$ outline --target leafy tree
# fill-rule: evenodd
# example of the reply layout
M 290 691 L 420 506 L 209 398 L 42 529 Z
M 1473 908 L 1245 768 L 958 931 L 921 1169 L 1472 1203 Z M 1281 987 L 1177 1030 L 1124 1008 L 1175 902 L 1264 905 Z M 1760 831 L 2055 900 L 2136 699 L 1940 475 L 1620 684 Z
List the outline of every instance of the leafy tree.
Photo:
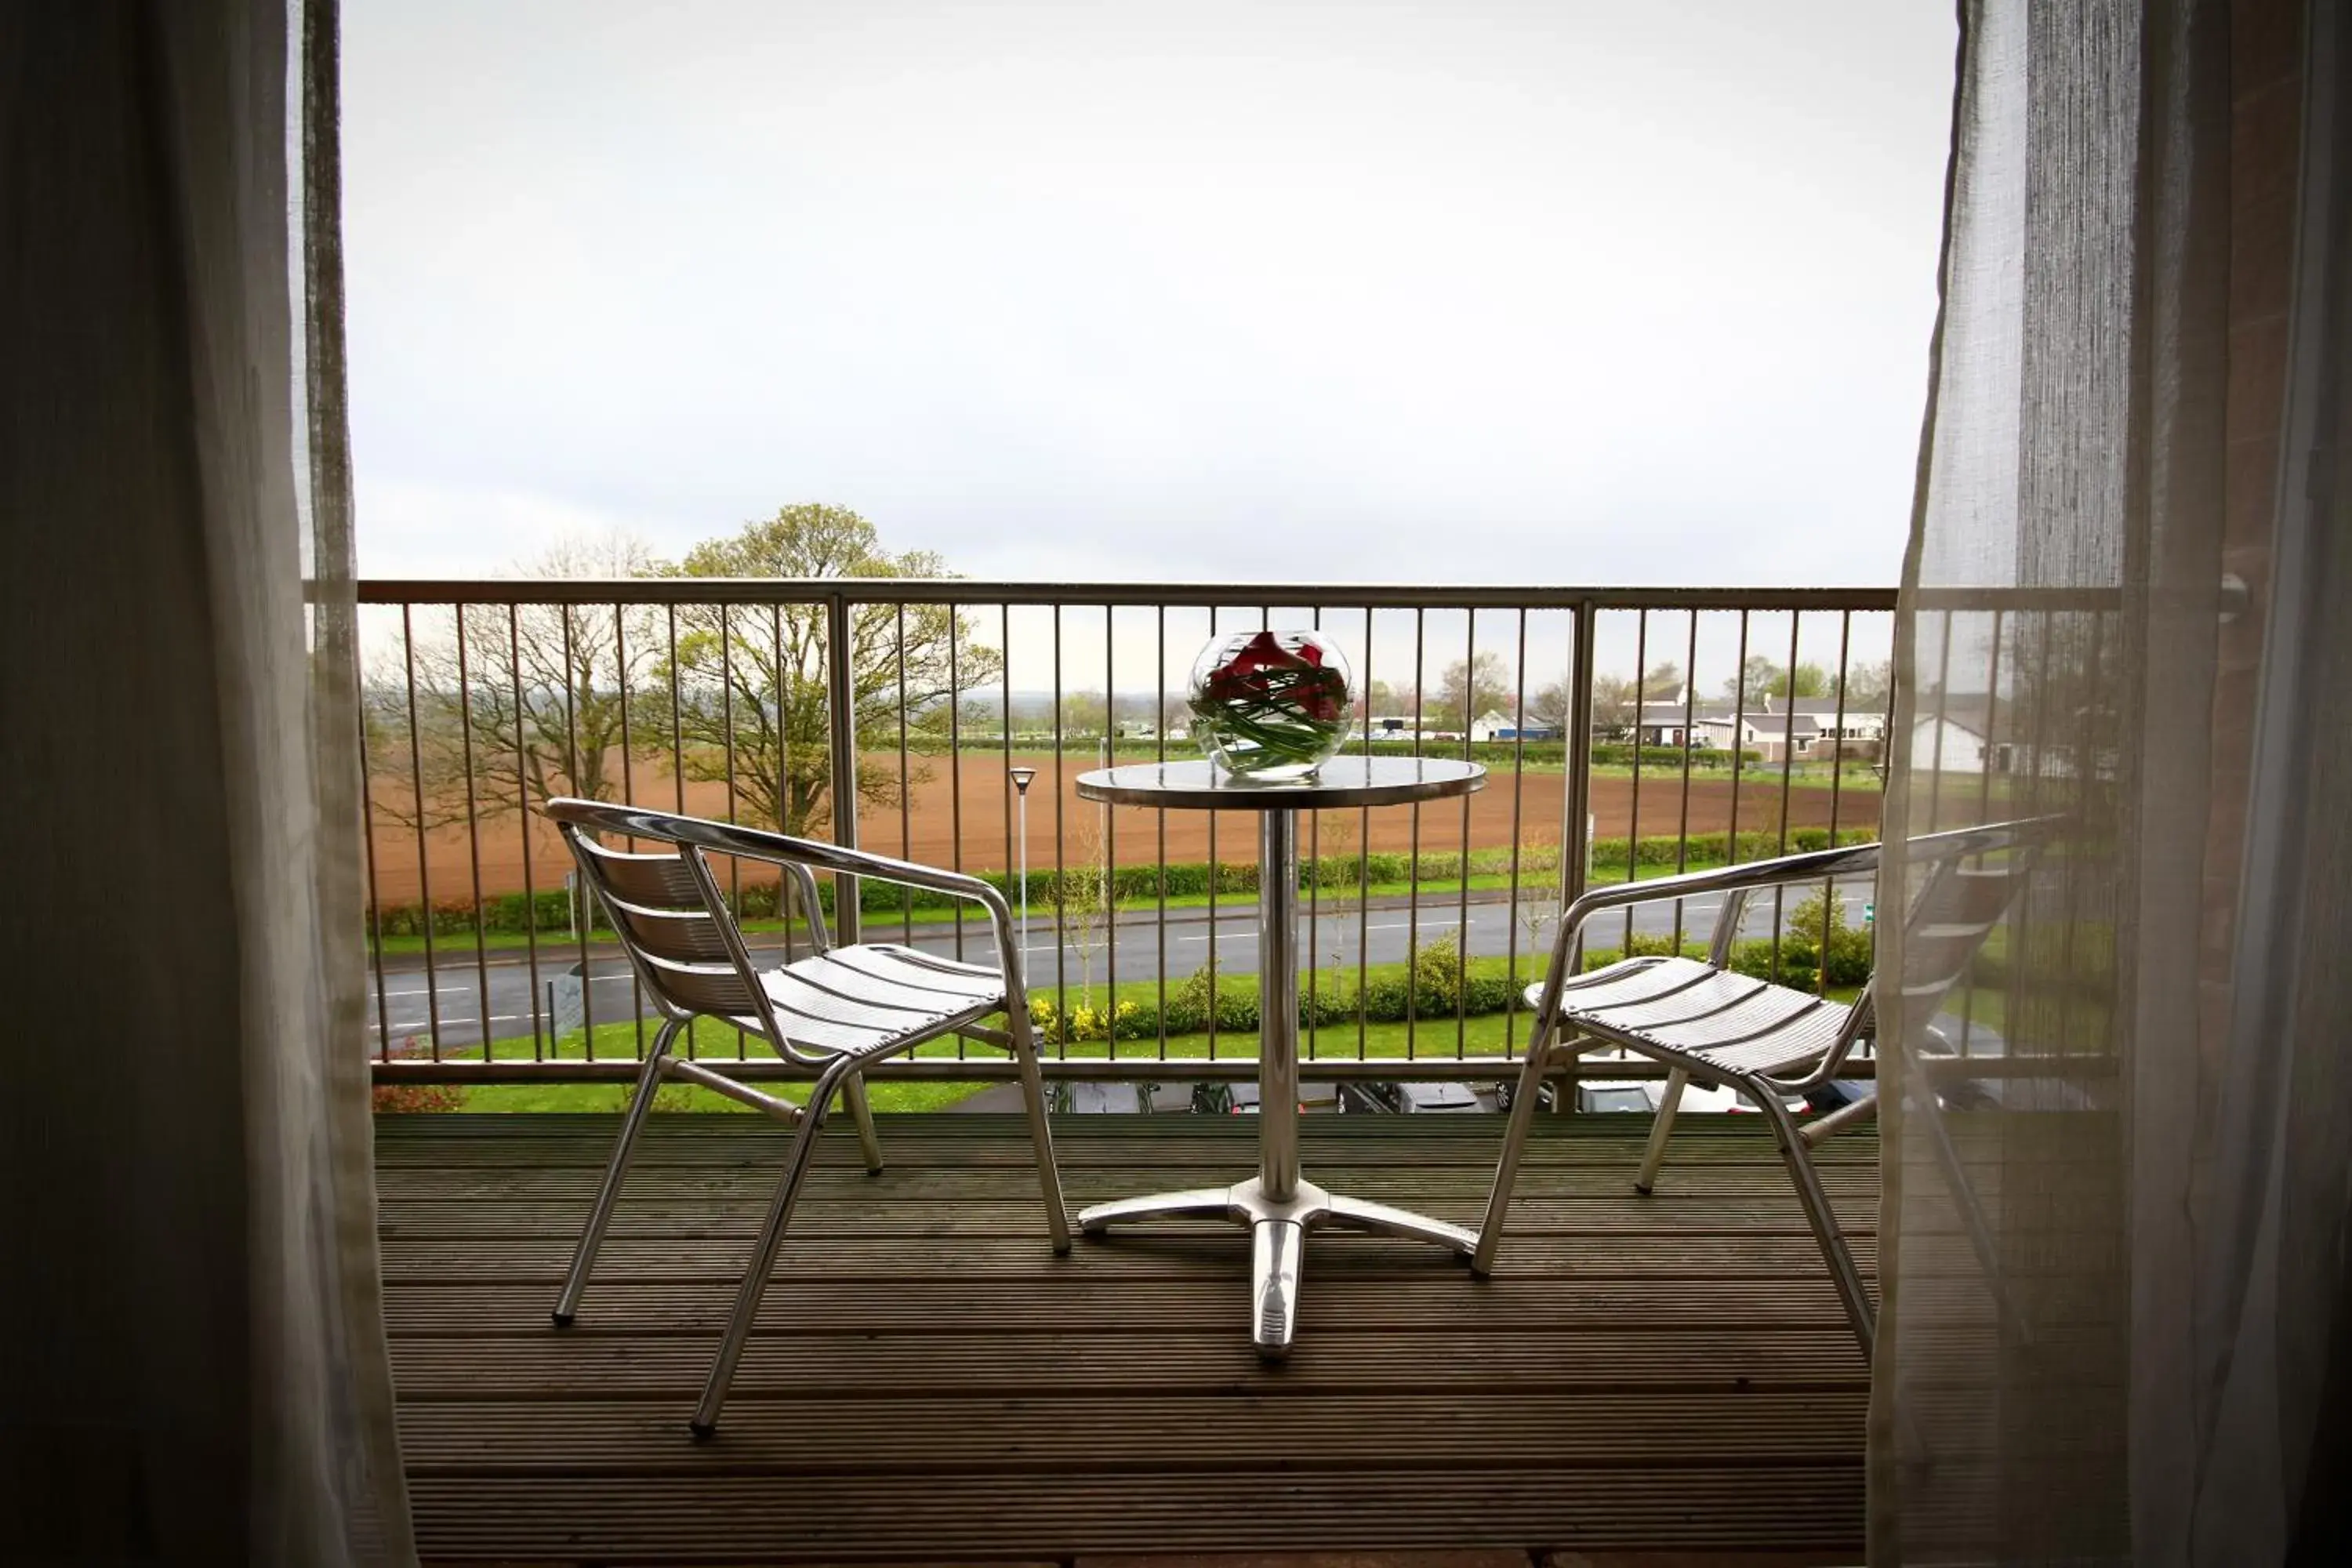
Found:
M 1745 662 L 1740 678 L 1725 681 L 1726 700 L 1737 700 L 1750 707 L 1760 707 L 1765 700 L 1808 699 L 1828 696 L 1831 689 L 1830 676 L 1820 665 L 1809 662 L 1797 664 L 1793 683 L 1787 668 L 1764 656 L 1751 655 Z
M 1417 699 L 1415 688 L 1408 683 L 1402 685 L 1374 679 L 1364 686 L 1360 701 L 1366 719 L 1380 716 L 1411 716 Z
M 675 725 L 687 777 L 704 781 L 732 778 L 744 818 L 803 837 L 829 825 L 832 783 L 828 648 L 823 603 L 678 606 L 676 667 L 665 656 L 653 689 L 654 733 L 667 736 Z M 1002 673 L 1002 655 L 971 641 L 972 628 L 948 605 L 854 605 L 848 654 L 856 738 L 861 750 L 895 747 L 900 706 L 918 711 L 955 700 L 972 688 L 995 685 Z M 848 509 L 804 502 L 695 548 L 673 569 L 675 575 L 720 578 L 938 577 L 949 574 L 941 558 L 929 552 L 889 552 L 871 523 Z M 857 774 L 860 798 L 878 805 L 897 803 L 897 771 L 867 767 Z
M 1844 686 L 1845 700 L 1850 710 L 1868 712 L 1883 710 L 1886 705 L 1891 690 L 1891 661 L 1883 659 L 1848 666 Z
M 1491 710 L 1503 710 L 1511 704 L 1513 693 L 1505 662 L 1497 653 L 1484 650 L 1470 660 L 1454 662 L 1444 672 L 1433 713 L 1425 714 L 1425 721 L 1441 729 L 1465 732 L 1476 718 Z
M 463 605 L 441 628 L 412 611 L 415 642 L 396 669 L 379 670 L 363 693 L 371 770 L 393 787 L 376 786 L 373 805 L 393 821 L 433 826 L 465 821 L 469 805 L 478 820 L 523 809 L 563 795 L 604 801 L 619 797 L 628 750 L 643 756 L 656 750 L 641 705 L 661 652 L 655 611 L 645 605 L 526 604 Z M 565 540 L 514 570 L 518 577 L 548 580 L 644 576 L 662 569 L 644 542 L 622 531 Z M 407 669 L 415 670 L 415 755 L 411 755 Z
M 1108 708 L 1101 692 L 1088 691 L 1065 692 L 1062 704 L 1064 734 L 1067 737 L 1097 737 L 1107 733 Z

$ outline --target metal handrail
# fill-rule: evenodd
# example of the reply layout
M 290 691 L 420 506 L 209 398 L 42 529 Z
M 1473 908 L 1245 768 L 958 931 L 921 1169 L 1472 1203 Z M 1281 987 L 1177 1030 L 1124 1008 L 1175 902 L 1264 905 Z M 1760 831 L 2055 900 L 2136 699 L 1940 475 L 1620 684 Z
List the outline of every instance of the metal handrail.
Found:
M 616 834 L 689 844 L 709 852 L 789 867 L 804 866 L 848 878 L 883 880 L 967 899 L 982 905 L 996 926 L 1008 973 L 1014 973 L 1010 907 L 1001 891 L 980 879 L 840 845 L 624 805 L 562 797 L 546 803 L 547 814 L 558 819 Z M 819 919 L 818 910 L 810 910 L 812 921 Z
M 361 605 L 646 605 L 796 604 L 1246 606 L 1331 605 L 1379 608 L 1592 608 L 1601 610 L 1892 611 L 1897 601 L 1893 588 L 1591 587 L 1263 583 L 1012 582 L 959 578 L 842 577 L 797 578 L 635 577 L 544 579 L 363 579 L 355 585 Z
M 536 606 L 563 607 L 564 658 L 571 658 L 572 613 L 578 608 L 613 612 L 613 658 L 621 658 L 621 611 L 669 608 L 672 657 L 676 658 L 677 611 L 684 606 L 710 605 L 723 615 L 732 605 L 741 622 L 745 606 L 792 606 L 793 615 L 813 612 L 823 619 L 822 642 L 828 650 L 852 647 L 860 613 L 898 608 L 903 626 L 910 606 L 1034 606 L 1061 610 L 1079 605 L 1101 606 L 1107 626 L 1113 607 L 1156 608 L 1161 612 L 1161 663 L 1165 663 L 1166 612 L 1176 607 L 1207 608 L 1213 617 L 1218 609 L 1262 611 L 1270 605 L 1361 610 L 1368 621 L 1372 611 L 1413 611 L 1418 660 L 1420 612 L 1468 611 L 1470 655 L 1475 655 L 1479 612 L 1516 612 L 1520 624 L 1518 701 L 1531 690 L 1525 633 L 1529 614 L 1563 611 L 1572 621 L 1574 679 L 1569 696 L 1571 711 L 1561 738 L 1565 781 L 1558 896 L 1577 928 L 1602 910 L 1718 886 L 1708 879 L 1738 872 L 1698 873 L 1696 884 L 1660 880 L 1628 889 L 1615 885 L 1588 896 L 1587 855 L 1572 852 L 1586 838 L 1592 798 L 1595 628 L 1603 612 L 1654 613 L 1690 612 L 1695 666 L 1699 611 L 1738 612 L 1744 651 L 1748 615 L 1823 613 L 1845 622 L 1838 629 L 1838 668 L 1843 686 L 1850 626 L 1855 615 L 1892 613 L 1897 606 L 1894 589 L 1862 587 L 1676 587 L 1465 584 L 1429 586 L 1406 584 L 1098 582 L 1041 583 L 932 577 L 704 578 L 666 577 L 587 579 L 370 579 L 356 585 L 359 603 L 398 610 L 404 658 L 411 658 L 415 634 L 408 617 L 415 606 L 491 608 L 520 647 L 514 617 L 519 609 Z M 709 821 L 710 841 L 698 847 L 742 858 L 786 864 L 810 910 L 819 943 L 825 938 L 809 883 L 811 869 L 835 876 L 834 933 L 843 944 L 858 942 L 861 907 L 854 881 L 866 876 L 976 902 L 992 916 L 1001 954 L 1011 952 L 1010 912 L 1000 891 L 981 879 L 858 849 L 861 731 L 841 717 L 857 710 L 849 660 L 827 656 L 821 674 L 828 711 L 829 823 L 813 830 L 830 832 L 831 842 L 797 838 Z M 490 1053 L 489 984 L 479 930 L 480 873 L 475 869 L 477 993 L 484 1057 Z M 409 1070 L 390 1059 L 391 1024 L 379 955 L 376 1005 L 378 1029 L 385 1042 L 378 1062 L 380 1079 L 392 1082 Z M 532 973 L 531 1028 L 535 1053 L 540 1028 L 536 929 L 526 923 Z M 423 763 L 414 752 L 415 672 L 411 667 L 406 679 L 411 707 L 410 784 L 421 794 Z M 427 1000 L 435 1070 L 456 1066 L 442 1058 L 436 994 Z M 613 816 L 600 826 L 630 836 L 629 806 L 583 802 Z M 425 821 L 420 809 L 415 826 L 418 889 L 425 890 Z M 1641 831 L 1641 781 L 1637 759 L 1630 838 Z M 1729 827 L 1735 854 L 1739 837 L 1737 765 Z M 429 890 L 425 891 L 427 972 L 434 970 Z M 728 815 L 734 815 L 733 752 L 727 752 Z M 522 839 L 524 891 L 531 890 L 529 833 Z M 904 789 L 907 748 L 902 714 L 898 766 Z M 469 623 L 461 613 L 457 632 L 461 657 Z M 1835 836 L 1837 778 L 1832 777 L 1831 829 Z M 1011 700 L 1007 694 L 1004 746 L 1012 746 Z M 585 924 L 578 931 L 583 966 L 587 960 Z M 1514 900 L 1520 884 L 1515 851 L 1511 875 Z M 572 724 L 567 689 L 562 723 L 567 735 Z M 1468 855 L 1470 828 L 1465 815 L 1462 852 Z M 680 813 L 687 805 L 682 783 L 676 793 Z M 1792 623 L 1790 657 L 1794 664 L 1797 635 Z M 517 689 L 524 679 L 519 668 L 509 673 Z M 370 882 L 375 885 L 372 826 Z M 1055 651 L 1058 691 L 1059 619 Z M 948 647 L 952 660 L 956 634 L 950 629 Z M 474 801 L 468 783 L 466 806 L 470 814 Z M 1690 833 L 1685 797 L 1683 834 Z M 514 750 L 521 756 L 520 719 Z M 623 714 L 623 744 L 625 752 L 627 716 Z M 672 672 L 672 702 L 677 702 L 677 678 Z M 1518 833 L 1515 799 L 1512 834 Z M 1794 752 L 1783 758 L 1784 776 Z M 1456 1060 L 1466 1054 L 1457 1039 Z M 1688 761 L 1683 784 L 1688 796 Z M 1057 716 L 1055 746 L 1061 746 Z M 1414 855 L 1420 854 L 1417 819 Z M 1731 752 L 1741 755 L 1736 735 Z M 1107 663 L 1104 686 L 1112 684 Z M 1467 879 L 1463 894 L 1466 921 Z M 1432 1060 L 1415 1054 L 1408 1062 Z M 1517 952 L 1515 925 L 1511 951 Z

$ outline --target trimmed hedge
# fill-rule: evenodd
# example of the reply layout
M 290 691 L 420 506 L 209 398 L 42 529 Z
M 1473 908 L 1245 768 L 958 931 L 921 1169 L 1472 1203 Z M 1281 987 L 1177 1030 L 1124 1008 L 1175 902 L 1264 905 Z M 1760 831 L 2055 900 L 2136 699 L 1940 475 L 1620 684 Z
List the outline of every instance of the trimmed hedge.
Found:
M 1643 867 L 1701 866 L 1768 858 L 1780 852 L 1780 835 L 1761 830 L 1741 832 L 1735 855 L 1725 833 L 1595 840 L 1591 865 L 1596 879 L 1624 876 L 1630 856 Z M 1454 882 L 1464 875 L 1464 858 L 1458 851 L 1408 855 L 1390 852 L 1324 857 L 1301 863 L 1300 886 L 1335 892 L 1351 891 L 1361 885 Z M 1211 895 L 1255 895 L 1259 883 L 1256 865 L 1201 863 L 1120 865 L 1113 875 L 1113 898 L 1122 903 Z M 504 894 L 483 900 L 481 927 L 487 933 L 564 932 L 572 921 L 565 892 L 561 889 Z M 859 907 L 863 914 L 877 917 L 952 909 L 957 901 L 933 892 L 868 880 L 860 886 Z M 468 937 L 476 931 L 474 907 L 469 900 L 436 900 L 431 911 L 435 937 Z M 424 912 L 420 904 L 383 904 L 370 912 L 383 937 L 423 935 Z M 779 884 L 773 881 L 744 882 L 739 893 L 739 919 L 761 921 L 778 918 Z M 1523 878 L 1547 878 L 1559 870 L 1559 847 L 1553 843 L 1522 846 L 1517 861 Z M 1508 875 L 1513 864 L 1509 847 L 1472 851 L 1467 870 L 1471 877 Z M 1033 911 L 1052 910 L 1055 874 L 1049 868 L 1029 873 L 1029 900 Z M 1791 852 L 1829 847 L 1830 833 L 1821 826 L 1790 828 L 1785 843 Z M 1019 903 L 1018 878 L 992 871 L 975 874 Z M 819 902 L 829 920 L 834 910 L 832 879 L 819 879 Z M 1869 842 L 1872 830 L 1853 827 L 1836 835 L 1840 845 Z M 605 927 L 601 910 L 595 910 L 593 927 Z
M 1298 995 L 1298 1027 L 1340 1028 L 1355 1022 L 1385 1023 L 1490 1016 L 1520 1007 L 1525 988 L 1541 974 L 1538 967 L 1512 979 L 1496 960 L 1465 964 L 1452 933 L 1423 945 L 1410 967 L 1394 963 L 1369 973 L 1360 988 L 1349 975 L 1334 983 L 1318 976 L 1311 992 L 1303 981 Z M 1031 993 L 1032 1021 L 1042 1042 L 1132 1041 L 1206 1032 L 1213 1020 L 1218 1031 L 1251 1035 L 1261 1028 L 1260 1005 L 1255 984 L 1211 986 L 1205 966 L 1168 991 L 1164 1013 L 1155 1001 L 1120 1000 L 1109 1010 L 1087 1002 L 1060 1006 L 1050 993 Z M 1815 988 L 1820 975 L 1819 949 L 1797 934 L 1805 906 L 1793 909 L 1779 952 L 1778 981 L 1803 991 Z M 1861 941 L 1833 946 L 1829 984 L 1859 986 L 1871 973 L 1867 932 L 1848 932 Z M 1676 952 L 1670 938 L 1636 933 L 1622 948 L 1586 952 L 1583 967 L 1590 971 L 1631 956 L 1667 956 Z M 1759 978 L 1775 978 L 1772 942 L 1762 938 L 1738 944 L 1732 968 Z M 1681 955 L 1703 960 L 1707 951 L 1704 942 L 1685 942 Z

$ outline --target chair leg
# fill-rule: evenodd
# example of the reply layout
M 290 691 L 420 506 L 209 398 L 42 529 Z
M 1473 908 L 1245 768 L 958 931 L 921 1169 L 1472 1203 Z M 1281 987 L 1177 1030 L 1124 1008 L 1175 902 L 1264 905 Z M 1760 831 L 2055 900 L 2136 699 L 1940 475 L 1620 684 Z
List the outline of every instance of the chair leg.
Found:
M 1684 1069 L 1677 1068 L 1670 1070 L 1635 1186 L 1636 1193 L 1648 1196 L 1653 1191 L 1681 1100 L 1689 1081 L 1689 1074 Z
M 862 1073 L 852 1073 L 843 1083 L 843 1098 L 852 1116 L 868 1173 L 877 1176 L 884 1171 L 885 1163 Z
M 690 1426 L 698 1440 L 711 1436 L 783 1239 L 794 1203 L 812 1160 L 822 1124 L 850 1066 L 849 1058 L 839 1058 L 821 1073 L 813 1085 L 770 1207 L 752 1249 L 721 1344 L 709 1372 Z
M 1527 1136 L 1530 1130 L 1539 1098 L 1543 1073 L 1551 1054 L 1546 1038 L 1530 1038 L 1515 1094 L 1506 1137 L 1471 1262 L 1473 1273 L 1482 1278 L 1490 1274 Z M 1573 1089 L 1572 1081 L 1563 1085 L 1563 1097 Z
M 1052 1142 L 1045 1087 L 1034 1046 L 1034 1032 L 1024 999 L 1016 996 L 1007 1009 L 1008 1032 L 1021 1080 L 1054 1254 L 1066 1255 L 1072 1249 L 1071 1231 Z
M 1875 1317 L 1857 1268 L 1793 1117 L 1772 1087 L 1749 1077 L 1736 1080 L 1740 1090 L 1757 1105 L 1768 1121 L 1866 1363 L 1872 1359 L 1874 1342 Z
M 661 1065 L 684 1024 L 680 1019 L 666 1019 L 650 1047 L 637 1081 L 635 1097 L 627 1110 L 588 1220 L 576 1247 L 574 1258 L 551 1317 L 556 1328 L 568 1328 L 572 1323 L 637 1140 L 653 1104 L 661 1078 Z

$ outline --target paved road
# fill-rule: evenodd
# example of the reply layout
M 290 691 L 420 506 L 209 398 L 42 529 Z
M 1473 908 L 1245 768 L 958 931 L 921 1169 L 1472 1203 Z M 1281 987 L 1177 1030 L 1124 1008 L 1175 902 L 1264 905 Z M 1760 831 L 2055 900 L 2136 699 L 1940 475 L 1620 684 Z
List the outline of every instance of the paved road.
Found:
M 394 1040 L 424 1039 L 436 1016 L 443 1050 L 482 1039 L 477 963 L 471 949 L 459 945 L 437 952 L 436 970 L 387 965 L 382 976 L 381 1003 L 373 973 L 367 1006 L 372 1041 L 387 1020 Z M 1312 923 L 1313 964 L 1349 966 L 1403 962 L 1415 931 L 1423 942 L 1461 928 L 1463 910 L 1456 900 L 1433 896 L 1421 903 L 1417 916 L 1404 907 L 1325 912 Z M 1050 989 L 1060 974 L 1072 988 L 1088 977 L 1102 984 L 1112 962 L 1119 981 L 1152 979 L 1160 973 L 1160 924 L 1154 910 L 1121 916 L 1111 942 L 1099 939 L 1087 949 L 1069 943 L 1057 958 L 1052 921 L 1032 915 L 1027 964 L 1034 985 Z M 1205 910 L 1171 911 L 1165 927 L 1167 974 L 1172 984 L 1205 965 L 1213 942 L 1219 975 L 1256 973 L 1255 909 L 1227 907 L 1211 920 Z M 517 953 L 492 953 L 488 966 L 490 1037 L 530 1037 L 533 1031 L 531 971 Z M 591 945 L 588 1010 L 598 1024 L 629 1016 L 636 999 L 627 963 L 612 947 Z M 1466 948 L 1475 956 L 1502 956 L 1514 938 L 1514 917 L 1507 902 L 1472 902 L 1468 908 Z M 579 963 L 579 950 L 556 940 L 540 947 L 541 1009 L 547 1009 L 546 983 Z M 1687 938 L 1704 940 L 1716 916 L 1720 898 L 1685 900 L 1682 925 Z M 1670 903 L 1636 908 L 1633 929 L 1645 934 L 1672 935 L 1675 915 Z M 953 931 L 917 924 L 913 946 L 953 957 Z M 1600 918 L 1587 935 L 1589 946 L 1613 947 L 1625 929 L 1622 913 Z M 964 954 L 977 963 L 988 960 L 985 922 L 967 922 Z M 1860 882 L 1841 889 L 1849 923 L 1859 923 L 1869 887 Z M 1769 935 L 1771 903 L 1759 900 L 1742 923 L 1746 935 Z M 879 922 L 867 927 L 868 940 L 902 941 L 901 928 Z M 1530 949 L 1527 930 L 1516 930 L 1519 953 Z M 772 942 L 753 945 L 755 955 L 774 951 Z M 1309 922 L 1301 918 L 1301 941 L 1309 941 Z

